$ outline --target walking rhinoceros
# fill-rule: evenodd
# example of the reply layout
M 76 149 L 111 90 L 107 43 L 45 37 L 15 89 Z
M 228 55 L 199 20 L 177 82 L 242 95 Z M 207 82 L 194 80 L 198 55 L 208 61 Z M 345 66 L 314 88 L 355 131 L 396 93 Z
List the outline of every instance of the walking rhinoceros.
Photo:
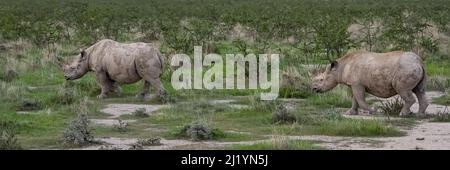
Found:
M 91 71 L 95 73 L 98 84 L 101 86 L 101 92 L 97 97 L 101 99 L 106 97 L 109 92 L 116 92 L 119 96 L 121 93 L 120 84 L 131 84 L 143 79 L 144 83 L 143 91 L 138 94 L 137 97 L 146 98 L 149 91 L 150 84 L 157 91 L 157 95 L 163 100 L 166 92 L 160 81 L 160 77 L 162 73 L 163 65 L 163 57 L 158 49 L 147 43 L 120 43 L 109 39 L 105 39 L 98 42 L 84 50 L 82 50 L 75 60 L 70 64 L 64 64 L 60 62 L 63 69 L 66 80 L 73 80 L 78 79 L 85 75 L 86 73 Z
M 367 92 L 375 96 L 383 98 L 387 98 L 398 94 L 404 101 L 404 105 L 400 113 L 401 116 L 407 115 L 411 113 L 410 108 L 416 101 L 413 93 L 417 96 L 419 103 L 419 115 L 424 114 L 428 104 L 425 96 L 426 76 L 423 62 L 419 56 L 411 52 L 407 52 L 397 51 L 385 53 L 378 53 L 358 51 L 348 54 L 332 62 L 326 69 L 326 71 L 313 78 L 312 89 L 317 92 L 325 92 L 330 90 L 339 84 L 343 84 L 351 87 L 353 98 L 352 108 L 346 112 L 349 114 L 358 114 L 358 106 L 370 113 L 375 112 L 375 109 L 370 108 L 365 101 L 365 93 Z

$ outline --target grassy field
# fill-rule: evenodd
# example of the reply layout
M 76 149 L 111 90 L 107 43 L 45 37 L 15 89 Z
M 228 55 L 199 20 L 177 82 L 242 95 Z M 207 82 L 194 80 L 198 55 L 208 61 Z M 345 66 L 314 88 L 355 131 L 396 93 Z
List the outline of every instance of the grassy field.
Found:
M 24 149 L 60 149 L 79 148 L 86 145 L 68 146 L 64 144 L 65 132 L 79 114 L 87 114 L 89 119 L 106 119 L 110 116 L 100 111 L 108 104 L 127 103 L 160 105 L 159 101 L 155 99 L 144 101 L 134 97 L 143 86 L 142 82 L 129 85 L 122 85 L 123 96 L 113 96 L 103 100 L 96 99 L 100 89 L 92 72 L 78 80 L 70 82 L 65 80 L 61 69 L 57 65 L 55 56 L 62 56 L 67 59 L 76 54 L 75 50 L 102 38 L 110 38 L 127 42 L 144 41 L 159 44 L 162 52 L 168 55 L 174 52 L 186 52 L 191 54 L 192 44 L 203 44 L 212 48 L 208 51 L 220 54 L 235 53 L 268 52 L 280 53 L 282 74 L 281 98 L 292 98 L 297 99 L 288 102 L 282 99 L 270 102 L 258 100 L 259 90 L 174 90 L 170 83 L 172 70 L 166 67 L 162 80 L 172 99 L 170 106 L 159 110 L 149 116 L 123 115 L 115 119 L 126 120 L 137 120 L 122 128 L 113 126 L 95 126 L 90 124 L 92 135 L 96 138 L 108 137 L 127 138 L 161 138 L 172 140 L 176 139 L 194 141 L 205 138 L 209 141 L 220 142 L 263 141 L 248 145 L 240 144 L 229 145 L 224 149 L 325 149 L 318 146 L 316 141 L 290 140 L 271 136 L 292 136 L 315 135 L 358 137 L 389 137 L 406 135 L 401 129 L 409 128 L 415 125 L 417 119 L 412 117 L 398 120 L 375 119 L 371 120 L 347 118 L 341 115 L 351 106 L 351 94 L 347 87 L 339 86 L 330 92 L 321 94 L 313 93 L 310 89 L 311 76 L 323 68 L 319 66 L 311 68 L 307 65 L 327 64 L 329 58 L 336 58 L 350 50 L 359 49 L 367 49 L 367 43 L 351 39 L 347 30 L 354 22 L 350 18 L 347 23 L 335 23 L 333 18 L 323 13 L 317 13 L 317 20 L 327 23 L 321 19 L 330 19 L 331 26 L 311 20 L 303 21 L 301 15 L 282 20 L 286 27 L 277 31 L 277 38 L 263 38 L 272 26 L 259 17 L 257 11 L 261 8 L 253 8 L 247 13 L 252 14 L 249 21 L 238 17 L 208 13 L 217 17 L 210 18 L 197 11 L 190 13 L 184 10 L 171 16 L 165 13 L 161 14 L 167 21 L 176 22 L 183 19 L 183 15 L 206 22 L 220 20 L 232 30 L 240 28 L 237 32 L 244 32 L 242 37 L 236 38 L 236 31 L 227 32 L 222 38 L 198 38 L 202 35 L 217 35 L 204 30 L 198 30 L 192 35 L 185 32 L 182 27 L 171 28 L 169 23 L 160 22 L 157 29 L 149 25 L 131 25 L 128 32 L 123 25 L 112 25 L 110 30 L 104 25 L 110 22 L 103 22 L 97 27 L 86 27 L 82 24 L 67 26 L 68 32 L 50 29 L 45 31 L 30 29 L 42 27 L 23 27 L 27 32 L 22 35 L 5 26 L 14 25 L 9 18 L 0 16 L 0 57 L 0 115 L 1 131 L 0 149 L 9 149 L 17 147 Z M 433 103 L 450 106 L 450 60 L 448 54 L 448 43 L 444 40 L 436 40 L 432 47 L 439 45 L 438 49 L 426 51 L 425 64 L 429 80 L 427 85 L 429 90 L 447 91 L 447 95 L 434 100 Z M 374 44 L 379 52 L 401 49 L 409 52 L 417 44 L 401 43 L 405 41 L 428 42 L 417 36 L 408 36 L 416 33 L 401 33 L 408 37 L 400 40 L 391 38 L 393 30 L 387 29 Z M 80 16 L 67 17 L 74 19 L 78 17 L 91 18 L 90 25 L 107 16 L 108 12 L 115 11 L 117 7 L 104 5 L 101 0 L 94 3 L 84 2 L 89 7 Z M 364 5 L 311 7 L 321 12 L 333 9 L 334 14 L 349 16 L 359 23 L 360 14 L 369 11 L 370 3 Z M 46 22 L 64 20 L 37 12 L 48 6 L 28 7 L 9 15 L 13 19 L 29 21 L 21 14 L 28 9 L 46 17 L 45 22 L 37 24 L 44 27 Z M 377 19 L 386 20 L 385 24 L 393 24 L 386 27 L 394 29 L 396 19 L 385 16 L 395 10 L 383 8 L 379 3 L 376 9 L 382 13 Z M 409 8 L 424 16 L 434 9 L 447 15 L 446 10 L 428 4 L 423 12 L 415 8 L 420 5 L 415 4 Z M 283 1 L 283 9 L 293 5 L 292 10 L 305 8 L 300 5 L 310 2 L 306 0 L 298 4 L 293 1 Z M 207 133 L 192 137 L 190 130 L 193 126 L 208 129 Z M 331 27 L 342 26 L 342 30 L 332 30 L 343 34 L 336 35 L 325 31 Z M 294 35 L 295 42 L 290 42 L 279 32 L 286 32 Z M 49 42 L 39 42 L 41 32 L 47 32 Z M 137 31 L 148 27 L 158 30 L 146 32 L 144 38 Z M 441 115 L 435 121 L 448 122 L 448 115 Z M 211 104 L 216 100 L 234 100 L 226 104 Z M 2 6 L 0 12 L 14 11 L 14 7 Z M 280 105 L 287 105 L 291 108 L 285 113 L 279 110 Z M 183 42 L 180 36 L 195 37 L 193 41 Z M 444 38 L 450 34 L 443 30 L 439 33 Z M 246 8 L 251 6 L 257 1 L 247 1 Z M 428 21 L 437 25 L 436 16 Z M 157 2 L 164 6 L 178 1 L 172 1 L 165 3 Z M 74 1 L 72 10 L 80 10 Z M 401 20 L 408 24 L 415 18 Z M 53 43 L 55 33 L 62 33 Z M 96 9 L 103 12 L 105 16 L 95 13 Z M 439 27 L 448 27 L 447 23 L 440 23 Z M 227 3 L 227 9 L 231 10 L 233 6 Z M 405 2 L 399 1 L 395 9 Z M 348 6 L 348 11 L 338 12 Z M 240 10 L 233 10 L 233 14 L 238 14 Z M 152 34 L 157 34 L 156 38 L 149 38 Z M 308 12 L 302 12 L 304 16 L 309 16 Z M 153 16 L 147 16 L 141 18 L 151 19 Z M 288 27 L 295 22 L 295 28 Z M 263 4 L 272 4 L 269 0 Z M 326 41 L 327 37 L 335 41 Z M 290 121 L 278 121 L 285 118 Z M 21 4 L 27 1 L 16 1 Z M 125 19 L 119 21 L 128 23 Z

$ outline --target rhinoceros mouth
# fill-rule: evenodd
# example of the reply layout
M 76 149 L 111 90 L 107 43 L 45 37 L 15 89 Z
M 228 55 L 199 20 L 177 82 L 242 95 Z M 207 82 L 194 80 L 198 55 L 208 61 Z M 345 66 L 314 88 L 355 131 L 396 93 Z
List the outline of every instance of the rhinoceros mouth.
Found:
M 312 90 L 317 93 L 322 93 L 322 90 L 318 88 L 313 88 Z

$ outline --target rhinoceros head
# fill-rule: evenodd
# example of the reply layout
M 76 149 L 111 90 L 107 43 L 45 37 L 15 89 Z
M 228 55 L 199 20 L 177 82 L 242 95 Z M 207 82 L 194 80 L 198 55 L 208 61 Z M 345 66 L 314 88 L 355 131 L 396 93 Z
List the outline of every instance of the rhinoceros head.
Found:
M 337 73 L 338 62 L 336 61 L 332 61 L 330 65 L 326 68 L 325 72 L 319 74 L 313 78 L 312 83 L 312 90 L 319 93 L 328 91 L 332 89 L 337 86 L 338 82 L 337 83 L 338 71 Z
M 88 57 L 85 51 L 83 49 L 78 56 L 76 58 L 71 64 L 63 64 L 61 65 L 63 70 L 65 79 L 68 80 L 74 80 L 80 78 L 89 71 L 88 66 Z

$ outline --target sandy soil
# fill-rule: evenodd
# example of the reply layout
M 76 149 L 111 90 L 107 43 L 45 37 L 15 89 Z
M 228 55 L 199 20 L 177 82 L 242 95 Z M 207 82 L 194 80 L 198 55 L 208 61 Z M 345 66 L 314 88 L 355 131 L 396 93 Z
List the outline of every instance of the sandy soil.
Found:
M 109 118 L 110 119 L 117 118 L 121 116 L 121 115 L 130 114 L 139 109 L 144 108 L 147 114 L 150 114 L 155 111 L 161 109 L 161 108 L 167 106 L 165 105 L 160 105 L 140 104 L 107 104 L 105 108 L 100 111 L 102 112 L 111 115 Z
M 306 136 L 289 136 L 289 139 L 306 140 L 311 140 L 320 142 L 319 146 L 321 146 L 327 149 L 348 150 L 408 150 L 425 149 L 430 150 L 441 149 L 446 150 L 450 149 L 450 123 L 436 123 L 426 122 L 418 125 L 410 130 L 406 130 L 407 134 L 406 136 L 398 137 L 375 137 L 371 138 L 365 137 L 345 137 L 323 136 L 318 135 Z
M 115 119 L 90 119 L 90 120 L 94 125 L 105 126 L 112 126 L 119 125 L 119 121 Z M 136 122 L 136 120 L 121 120 L 129 124 L 130 123 Z

